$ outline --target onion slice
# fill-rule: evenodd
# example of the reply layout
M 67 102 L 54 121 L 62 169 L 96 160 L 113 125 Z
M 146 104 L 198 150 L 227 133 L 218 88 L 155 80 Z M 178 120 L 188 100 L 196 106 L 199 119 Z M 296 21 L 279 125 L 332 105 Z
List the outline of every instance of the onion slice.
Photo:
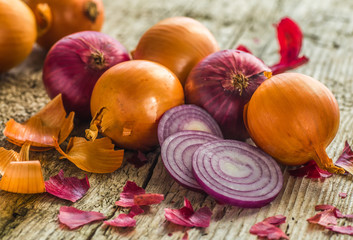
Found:
M 219 140 L 207 143 L 199 147 L 194 154 L 192 164 L 194 176 L 204 191 L 217 200 L 224 203 L 241 207 L 248 207 L 250 208 L 261 207 L 269 203 L 277 196 L 281 189 L 283 184 L 283 177 L 280 169 L 274 159 L 259 149 L 246 143 L 233 140 Z
M 197 148 L 206 143 L 212 141 L 218 140 L 218 137 L 206 132 L 185 130 L 173 134 L 166 139 L 163 143 L 161 147 L 161 157 L 165 167 L 169 173 L 178 183 L 187 188 L 197 191 L 203 191 L 202 189 L 195 179 L 193 175 L 192 168 L 192 157 Z
M 195 105 L 191 104 L 179 105 L 181 106 L 174 107 L 164 113 L 158 125 L 158 139 L 161 146 L 167 137 L 174 133 L 178 132 L 182 130 L 195 130 L 207 132 L 220 137 L 223 138 L 221 130 L 217 123 L 208 112 L 201 108 Z

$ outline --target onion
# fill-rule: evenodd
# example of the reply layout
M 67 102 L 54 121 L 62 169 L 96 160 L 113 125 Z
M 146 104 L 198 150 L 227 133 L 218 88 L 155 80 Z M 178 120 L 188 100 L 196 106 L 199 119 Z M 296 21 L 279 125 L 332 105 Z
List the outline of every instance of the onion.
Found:
M 162 20 L 146 31 L 139 41 L 135 51 L 132 52 L 133 59 L 142 59 L 157 62 L 169 68 L 178 78 L 183 86 L 191 69 L 202 59 L 210 54 L 219 50 L 218 44 L 210 31 L 203 25 L 199 22 L 191 18 L 185 17 L 173 17 Z
M 256 91 L 244 110 L 244 121 L 251 137 L 257 146 L 269 154 L 281 163 L 288 165 L 300 165 L 306 163 L 311 160 L 315 160 L 319 167 L 332 173 L 344 173 L 344 169 L 334 166 L 332 161 L 328 156 L 325 150 L 334 138 L 339 128 L 340 117 L 339 106 L 334 96 L 328 88 L 320 82 L 308 76 L 297 73 L 282 73 L 274 76 L 265 81 Z
M 89 31 L 83 31 L 65 37 L 58 41 L 50 50 L 45 60 L 43 70 L 43 80 L 47 93 L 51 99 L 61 93 L 66 111 L 74 111 L 79 118 L 83 119 L 87 119 L 91 116 L 90 111 L 90 99 L 94 85 L 102 74 L 109 68 L 118 63 L 129 60 L 129 56 L 127 51 L 118 41 L 107 35 L 99 32 Z
M 167 137 L 174 133 L 178 132 L 182 130 L 194 130 L 207 132 L 219 137 L 223 138 L 221 130 L 216 122 L 206 111 L 199 107 L 195 105 L 189 104 L 185 104 L 173 108 L 165 112 L 159 122 L 158 127 L 158 137 L 160 145 L 161 145 Z
M 202 189 L 196 181 L 193 176 L 192 169 L 192 157 L 197 148 L 203 144 L 212 141 L 219 139 L 218 137 L 206 132 L 185 130 L 173 134 L 166 138 L 166 139 L 161 146 L 161 157 L 165 167 L 170 174 L 178 183 L 187 188 L 198 191 L 202 191 Z
M 185 85 L 185 92 L 186 102 L 198 105 L 203 108 L 216 120 L 220 127 L 225 138 L 244 140 L 249 136 L 243 122 L 243 110 L 244 106 L 250 99 L 252 95 L 257 88 L 266 78 L 263 73 L 271 71 L 262 61 L 251 54 L 237 50 L 223 50 L 210 55 L 197 64 L 190 73 Z
M 251 208 L 264 206 L 270 202 L 277 196 L 281 189 L 283 184 L 283 178 L 281 170 L 275 161 L 268 155 L 259 149 L 246 143 L 233 140 L 217 140 L 205 144 L 199 147 L 193 155 L 192 166 L 194 175 L 197 181 L 204 191 L 217 200 L 223 203 L 229 204 L 241 207 L 247 207 Z
M 104 20 L 104 10 L 102 0 L 23 0 L 28 4 L 35 14 L 37 22 L 37 28 L 40 35 L 37 41 L 39 45 L 49 50 L 52 45 L 63 37 L 73 33 L 87 30 L 96 31 L 100 31 Z
M 94 88 L 91 99 L 91 110 L 93 118 L 90 129 L 86 131 L 86 138 L 93 139 L 97 137 L 97 129 L 106 136 L 111 138 L 119 147 L 136 150 L 145 151 L 149 151 L 158 145 L 157 126 L 160 119 L 164 112 L 173 107 L 180 105 L 184 103 L 184 96 L 183 89 L 177 77 L 168 69 L 160 64 L 144 60 L 132 60 L 115 65 L 104 73 L 100 78 Z
M 0 41 L 0 72 L 4 72 L 14 67 L 24 60 L 31 52 L 37 36 L 35 18 L 30 8 L 20 0 L 0 0 L 0 12 L 1 34 Z

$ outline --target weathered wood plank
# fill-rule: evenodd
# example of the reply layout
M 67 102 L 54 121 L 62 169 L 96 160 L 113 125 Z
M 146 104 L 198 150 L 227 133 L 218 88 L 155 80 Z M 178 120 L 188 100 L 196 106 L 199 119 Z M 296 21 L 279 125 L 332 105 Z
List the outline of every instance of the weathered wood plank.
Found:
M 25 195 L 13 194 L 0 191 L 0 239 L 173 239 L 180 239 L 187 229 L 190 239 L 257 239 L 248 233 L 251 225 L 271 215 L 280 214 L 287 216 L 287 222 L 280 227 L 294 239 L 346 239 L 347 236 L 328 233 L 321 228 L 307 223 L 306 219 L 315 214 L 314 208 L 315 204 L 333 204 L 346 213 L 351 213 L 353 201 L 352 190 L 352 177 L 335 176 L 322 183 L 304 179 L 299 179 L 289 176 L 284 166 L 284 187 L 278 197 L 269 205 L 260 209 L 244 209 L 216 204 L 214 200 L 204 194 L 186 190 L 171 179 L 158 156 L 158 150 L 149 156 L 150 162 L 139 170 L 127 163 L 113 174 L 88 174 L 92 187 L 84 198 L 73 204 L 46 194 L 36 195 Z M 341 113 L 341 123 L 339 132 L 328 150 L 329 156 L 336 160 L 346 140 L 352 143 L 353 109 L 352 54 L 353 23 L 351 14 L 353 5 L 350 1 L 328 0 L 303 0 L 299 1 L 281 0 L 240 0 L 198 1 L 194 0 L 164 1 L 155 0 L 151 1 L 134 0 L 128 1 L 105 1 L 106 11 L 106 20 L 103 31 L 116 38 L 131 51 L 137 43 L 139 38 L 150 26 L 167 17 L 182 15 L 196 18 L 207 26 L 214 34 L 222 49 L 231 48 L 241 43 L 246 45 L 267 63 L 272 64 L 278 60 L 278 47 L 275 38 L 275 30 L 271 25 L 284 16 L 289 16 L 296 20 L 304 31 L 304 41 L 303 52 L 311 59 L 308 64 L 296 70 L 319 79 L 331 89 L 339 102 Z M 0 75 L 0 131 L 10 117 L 23 122 L 36 112 L 49 101 L 41 81 L 41 68 L 45 54 L 42 50 L 36 49 L 25 63 L 7 73 Z M 58 224 L 57 217 L 59 206 L 70 205 L 85 210 L 99 211 L 112 218 L 127 210 L 113 206 L 127 179 L 145 186 L 147 192 L 165 193 L 165 201 L 158 205 L 150 207 L 146 213 L 137 217 L 137 226 L 133 229 L 117 229 L 105 226 L 101 223 L 92 224 L 71 232 Z M 179 227 L 166 222 L 164 218 L 164 207 L 177 208 L 182 206 L 184 196 L 188 197 L 196 209 L 205 205 L 213 209 L 212 223 L 209 228 L 205 229 Z M 46 180 L 63 168 L 67 175 L 83 176 L 85 174 L 67 160 L 58 160 L 58 153 L 54 150 L 44 153 L 32 153 L 31 158 L 41 159 Z M 18 149 L 0 136 L 0 146 L 11 149 Z M 81 135 L 86 124 L 82 124 L 72 135 Z M 349 196 L 345 199 L 339 199 L 338 192 L 347 192 Z

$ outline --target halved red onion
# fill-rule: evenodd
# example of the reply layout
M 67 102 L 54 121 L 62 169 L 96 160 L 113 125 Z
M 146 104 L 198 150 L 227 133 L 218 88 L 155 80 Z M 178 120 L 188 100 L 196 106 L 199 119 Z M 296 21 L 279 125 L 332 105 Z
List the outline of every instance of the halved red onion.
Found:
M 274 159 L 259 149 L 246 143 L 233 140 L 218 140 L 204 144 L 197 149 L 193 156 L 192 165 L 195 178 L 205 192 L 220 202 L 241 207 L 248 207 L 250 208 L 261 207 L 269 203 L 277 196 L 281 189 L 283 184 L 283 177 L 280 169 Z
M 220 137 L 223 138 L 221 130 L 217 123 L 208 112 L 201 108 L 195 105 L 191 104 L 185 104 L 170 109 L 164 113 L 159 122 L 158 127 L 158 139 L 161 146 L 165 139 L 172 134 L 178 132 L 182 130 L 194 130 L 207 132 Z
M 173 134 L 166 138 L 161 147 L 161 157 L 165 167 L 169 173 L 178 183 L 187 188 L 197 191 L 203 191 L 195 179 L 193 175 L 192 168 L 192 158 L 193 154 L 199 146 L 211 141 L 218 140 L 218 137 L 206 132 L 185 130 Z
M 271 71 L 262 61 L 253 55 L 239 50 L 224 50 L 212 54 L 200 61 L 191 71 L 185 83 L 185 93 L 186 103 L 195 104 L 203 108 L 214 118 L 221 128 L 224 138 L 230 139 L 243 140 L 249 137 L 243 121 L 243 110 L 245 105 L 250 99 L 257 88 L 266 78 L 263 73 Z

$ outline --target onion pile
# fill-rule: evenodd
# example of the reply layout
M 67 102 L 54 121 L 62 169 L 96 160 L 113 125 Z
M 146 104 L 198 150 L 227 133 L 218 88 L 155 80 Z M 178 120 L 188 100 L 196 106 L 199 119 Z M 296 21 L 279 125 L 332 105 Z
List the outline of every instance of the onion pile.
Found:
M 101 75 L 109 68 L 121 62 L 130 60 L 127 50 L 115 39 L 103 33 L 92 31 L 84 31 L 69 35 L 59 40 L 49 51 L 45 60 L 43 68 L 43 82 L 50 99 L 61 93 L 66 111 L 74 111 L 79 118 L 83 119 L 87 119 L 91 116 L 90 111 L 90 100 L 93 88 Z
M 195 130 L 207 132 L 219 137 L 223 139 L 222 133 L 218 125 L 214 119 L 203 109 L 195 105 L 189 104 L 185 104 L 173 108 L 165 112 L 159 122 L 158 127 L 158 137 L 160 145 L 161 145 L 167 137 L 174 133 L 184 130 Z
M 266 79 L 263 72 L 270 72 L 270 70 L 262 61 L 251 54 L 237 50 L 223 50 L 210 55 L 197 64 L 191 71 L 185 84 L 185 92 L 186 102 L 200 106 L 204 109 L 216 120 L 220 127 L 225 138 L 240 140 L 244 140 L 249 137 L 243 121 L 243 110 L 244 106 L 250 99 L 252 95 L 260 84 Z

